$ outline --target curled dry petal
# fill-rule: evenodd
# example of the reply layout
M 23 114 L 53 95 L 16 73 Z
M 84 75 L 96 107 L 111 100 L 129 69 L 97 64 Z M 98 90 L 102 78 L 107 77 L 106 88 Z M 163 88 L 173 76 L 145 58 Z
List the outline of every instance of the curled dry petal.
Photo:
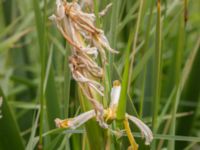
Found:
M 61 0 L 57 0 L 56 2 L 57 8 L 57 15 L 58 15 L 60 19 L 64 18 L 65 14 L 65 10 Z
M 142 121 L 135 117 L 128 114 L 126 114 L 126 117 L 136 125 L 140 130 L 143 137 L 145 137 L 145 144 L 148 145 L 150 144 L 153 139 L 153 135 L 151 131 L 147 125 L 142 122 Z
M 83 92 L 86 97 L 90 101 L 94 108 L 96 115 L 96 119 L 99 123 L 100 126 L 104 128 L 108 128 L 108 126 L 104 121 L 104 117 L 103 119 L 104 115 L 104 109 L 102 105 L 95 99 L 92 97 L 91 97 L 90 93 L 91 91 L 87 88 L 86 88 L 81 84 L 79 82 L 79 85 Z
M 112 5 L 112 3 L 109 3 L 99 14 L 99 16 L 104 16 Z
M 81 0 L 81 4 L 80 2 L 81 8 L 93 9 L 94 5 L 94 4 L 93 0 Z
M 95 112 L 94 110 L 90 110 L 90 111 L 85 112 L 76 117 L 68 119 L 62 120 L 58 118 L 55 119 L 55 123 L 58 128 L 70 128 L 75 129 L 79 127 L 92 118 L 95 117 Z
M 102 96 L 104 96 L 103 92 L 104 90 L 104 88 L 101 84 L 94 80 L 92 80 L 86 77 L 82 74 L 81 73 L 81 72 L 75 70 L 75 71 L 72 72 L 72 75 L 75 80 L 82 83 L 87 83 L 89 87 L 90 87 L 92 88 Z M 71 70 L 73 70 L 72 68 Z
M 96 77 L 102 78 L 103 76 L 103 69 L 99 66 L 93 61 L 89 58 L 84 55 L 80 54 L 76 54 L 78 55 L 73 55 L 69 57 L 69 63 L 72 67 L 72 69 L 71 67 L 72 71 L 77 70 L 84 70 L 84 72 L 87 72 Z
M 111 48 L 107 39 L 105 35 L 103 34 L 101 34 L 95 38 L 98 38 L 96 39 L 102 46 L 108 50 L 113 53 L 117 53 L 119 52 Z M 95 39 L 94 38 L 94 40 L 95 40 Z
M 98 55 L 98 52 L 96 47 L 88 47 L 90 46 L 83 48 L 82 50 L 88 54 L 93 55 L 94 55 L 95 60 L 96 59 Z

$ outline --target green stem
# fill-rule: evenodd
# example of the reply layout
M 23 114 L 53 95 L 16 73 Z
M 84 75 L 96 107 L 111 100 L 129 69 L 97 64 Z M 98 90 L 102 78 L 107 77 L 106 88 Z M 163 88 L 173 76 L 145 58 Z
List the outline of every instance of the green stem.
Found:
M 176 113 L 177 111 L 176 102 L 177 104 L 180 98 L 181 90 L 179 86 L 181 73 L 182 63 L 182 59 L 184 47 L 184 34 L 185 30 L 184 27 L 184 23 L 183 16 L 185 15 L 180 15 L 179 33 L 178 38 L 177 51 L 176 49 L 175 56 L 176 61 L 175 68 L 175 84 L 178 89 L 177 88 L 177 93 L 175 97 L 173 102 L 172 103 L 172 109 L 173 107 L 171 114 L 172 112 L 171 132 L 170 130 L 171 135 L 175 135 L 176 127 Z M 175 141 L 171 140 L 173 141 L 169 142 L 169 148 L 173 150 L 175 149 Z
M 154 92 L 154 97 L 153 95 L 154 99 L 153 120 L 153 129 L 155 132 L 157 125 L 157 119 L 159 106 L 160 90 L 161 84 L 160 86 L 161 72 L 161 19 L 160 21 L 161 17 L 160 4 L 160 0 L 158 0 L 157 3 L 157 20 L 156 31 L 156 35 L 155 52 L 155 72 L 154 87 L 155 91 Z
M 129 59 L 126 59 L 125 66 L 122 79 L 122 88 L 121 92 L 118 106 L 117 111 L 117 120 L 123 120 L 125 117 L 126 107 L 127 91 L 128 87 L 129 73 L 130 63 Z M 134 32 L 132 31 L 129 37 L 129 39 L 126 50 L 126 58 L 129 58 L 131 46 L 131 42 L 132 42 L 134 35 L 133 37 Z
M 155 135 L 155 133 L 157 128 L 158 122 L 158 115 L 160 100 L 161 82 L 161 60 L 162 56 L 161 47 L 161 4 L 160 0 L 157 0 L 157 16 L 156 33 L 155 51 L 155 60 L 154 64 L 155 68 L 154 88 L 155 89 L 153 95 L 153 121 L 152 119 L 153 131 Z M 153 145 L 154 149 L 156 144 L 154 143 Z
M 33 7 L 35 15 L 36 24 L 38 39 L 40 51 L 40 60 L 41 64 L 40 85 L 40 119 L 39 138 L 40 136 L 39 141 L 40 145 L 38 146 L 42 146 L 43 142 L 43 140 L 42 136 L 43 132 L 44 108 L 44 103 L 45 93 L 43 86 L 44 86 L 45 70 L 45 51 L 46 45 L 45 34 L 46 10 L 46 0 L 44 2 L 44 12 L 43 17 L 39 6 L 39 2 L 35 0 L 33 0 Z M 41 148 L 43 147 L 38 147 Z
M 145 54 L 145 51 L 149 50 L 147 49 L 148 47 L 149 42 L 150 30 L 152 19 L 153 13 L 154 1 L 152 0 L 151 2 L 150 13 L 147 24 L 146 28 L 147 27 L 146 31 L 145 40 L 143 51 Z M 142 117 L 143 109 L 144 98 L 145 92 L 146 75 L 146 64 L 145 64 L 142 75 L 143 77 L 142 90 L 140 100 L 140 110 L 139 114 L 140 118 Z
M 136 27 L 134 38 L 133 44 L 133 48 L 131 56 L 130 72 L 130 76 L 129 77 L 131 78 L 132 77 L 133 67 L 134 58 L 136 49 L 137 42 L 139 30 L 141 19 L 141 18 L 143 7 L 144 0 L 140 0 L 139 10 L 138 13 Z M 130 91 L 129 86 L 130 88 L 131 80 L 131 79 L 129 79 L 128 88 L 128 92 Z
M 96 18 L 96 26 L 99 27 L 100 27 L 100 20 L 98 12 L 99 14 L 99 10 L 98 5 L 99 7 L 98 2 L 97 0 L 94 0 L 94 11 Z
M 70 91 L 71 75 L 69 65 L 68 67 L 70 51 L 68 46 L 66 49 L 65 57 L 65 61 L 66 60 L 64 64 L 64 92 L 63 90 L 64 94 L 64 100 L 65 98 L 64 103 L 64 116 L 65 118 L 68 117 L 69 111 L 69 105 Z

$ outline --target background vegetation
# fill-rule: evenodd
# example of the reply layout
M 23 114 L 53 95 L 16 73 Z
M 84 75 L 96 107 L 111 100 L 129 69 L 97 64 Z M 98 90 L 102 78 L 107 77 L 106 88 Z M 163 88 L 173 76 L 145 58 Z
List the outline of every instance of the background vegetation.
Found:
M 106 75 L 111 82 L 116 79 L 120 79 L 123 85 L 129 77 L 128 83 L 122 88 L 126 88 L 125 95 L 127 94 L 127 111 L 131 114 L 137 116 L 150 126 L 154 134 L 154 141 L 150 147 L 145 147 L 139 133 L 132 125 L 132 130 L 141 149 L 166 149 L 173 150 L 200 149 L 200 108 L 200 83 L 199 79 L 200 73 L 200 5 L 196 0 L 122 0 L 94 0 L 94 10 L 96 13 L 104 8 L 111 1 L 113 5 L 105 17 L 101 18 L 97 18 L 97 25 L 103 28 L 113 48 L 117 49 L 120 53 L 117 55 L 107 54 L 109 57 L 109 67 L 110 72 Z M 0 149 L 5 150 L 38 149 L 43 145 L 43 149 L 71 149 L 75 150 L 84 149 L 89 149 L 88 140 L 84 128 L 66 131 L 55 129 L 54 120 L 57 117 L 64 118 L 73 117 L 82 112 L 80 108 L 77 85 L 71 77 L 68 65 L 69 46 L 65 41 L 56 28 L 47 18 L 55 11 L 55 0 L 31 0 L 27 1 L 23 0 L 0 0 L 0 95 L 3 96 L 3 106 L 0 108 L 2 117 L 0 120 Z M 108 149 L 126 149 L 129 145 L 126 135 L 119 139 L 110 133 L 110 137 L 108 141 L 109 145 Z M 102 133 L 94 133 L 95 124 L 90 124 L 91 130 L 87 130 L 88 134 L 95 134 L 93 147 L 97 141 L 106 135 Z M 99 145 L 98 149 L 103 149 L 104 145 Z

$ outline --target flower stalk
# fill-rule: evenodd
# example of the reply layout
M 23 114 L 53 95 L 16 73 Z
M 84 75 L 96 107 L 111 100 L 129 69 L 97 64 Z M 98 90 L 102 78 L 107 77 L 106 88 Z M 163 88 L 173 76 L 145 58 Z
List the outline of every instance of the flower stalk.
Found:
M 130 148 L 130 149 L 135 150 L 139 149 L 138 148 L 138 146 L 131 132 L 131 131 L 128 120 L 126 117 L 124 120 L 124 124 L 125 130 L 126 132 L 131 145 Z

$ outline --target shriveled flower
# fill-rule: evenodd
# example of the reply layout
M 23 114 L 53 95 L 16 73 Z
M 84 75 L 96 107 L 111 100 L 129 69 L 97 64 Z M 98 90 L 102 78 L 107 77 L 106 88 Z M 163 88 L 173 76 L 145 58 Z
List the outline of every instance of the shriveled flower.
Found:
M 57 8 L 56 9 L 56 13 L 48 18 L 53 21 L 57 26 L 57 27 L 63 36 L 66 40 L 71 46 L 72 54 L 69 59 L 69 65 L 71 70 L 72 76 L 78 83 L 82 90 L 85 95 L 92 104 L 95 110 L 97 117 L 97 119 L 102 127 L 107 127 L 103 121 L 103 113 L 104 113 L 102 104 L 97 101 L 91 93 L 91 89 L 92 90 L 96 91 L 99 95 L 104 96 L 104 86 L 99 82 L 103 79 L 104 73 L 103 66 L 100 66 L 96 60 L 99 55 L 102 61 L 101 64 L 104 65 L 107 59 L 106 56 L 106 50 L 114 53 L 118 52 L 111 48 L 107 39 L 103 31 L 95 26 L 95 21 L 96 17 L 93 13 L 89 13 L 83 12 L 80 5 L 76 1 L 70 2 L 66 2 L 61 0 L 57 0 L 56 3 Z M 111 5 L 110 3 L 106 8 L 106 9 L 101 12 L 103 16 Z
M 135 124 L 140 130 L 143 138 L 145 138 L 145 144 L 148 145 L 150 144 L 153 139 L 153 135 L 151 131 L 147 125 L 145 124 L 139 119 L 126 113 L 125 116 L 124 123 L 125 121 L 125 127 L 127 134 L 131 140 L 129 141 L 132 143 L 133 143 L 131 147 L 135 147 L 136 149 L 138 148 L 137 144 L 134 139 L 130 130 L 129 123 L 128 125 L 128 120 L 129 120 Z M 103 113 L 104 119 L 105 117 L 106 122 L 112 121 L 116 119 L 116 111 L 120 95 L 121 90 L 121 86 L 119 81 L 117 80 L 113 82 L 113 86 L 111 90 L 111 100 L 109 108 L 105 109 L 104 109 Z M 56 126 L 60 128 L 70 128 L 74 129 L 80 126 L 86 122 L 94 117 L 95 117 L 95 110 L 91 110 L 89 111 L 84 113 L 74 118 L 67 119 L 63 120 L 57 118 L 55 121 L 56 122 Z M 113 133 L 117 133 L 111 129 L 109 130 L 113 132 Z M 104 124 L 105 127 L 108 127 L 107 124 Z
M 72 74 L 73 78 L 77 81 L 81 83 L 87 83 L 89 87 L 93 88 L 96 91 L 101 95 L 103 96 L 104 88 L 100 83 L 96 81 L 89 78 L 94 73 L 96 73 L 96 75 L 93 75 L 97 77 L 102 76 L 102 69 L 97 66 L 94 66 L 96 65 L 89 62 L 83 58 L 79 57 L 81 56 L 77 56 L 73 55 L 75 56 L 71 56 L 69 60 L 69 64 Z
M 58 118 L 55 119 L 56 126 L 59 128 L 69 128 L 74 129 L 79 127 L 86 122 L 95 116 L 95 112 L 94 110 L 90 110 L 92 111 L 85 112 L 82 114 L 76 117 L 63 120 L 62 120 Z
M 3 103 L 3 99 L 4 98 L 0 97 L 0 118 L 2 118 L 1 112 L 1 108 Z
M 145 138 L 145 144 L 148 145 L 150 144 L 153 139 L 153 135 L 151 131 L 147 125 L 142 122 L 142 121 L 135 117 L 128 114 L 126 114 L 126 117 L 136 125 L 140 130 L 143 138 Z
M 120 96 L 121 88 L 120 82 L 117 80 L 113 82 L 113 87 L 111 91 L 111 99 L 110 106 L 105 112 L 107 116 L 106 120 L 110 120 L 108 119 L 114 120 L 116 116 L 116 108 L 117 108 Z M 125 118 L 126 118 L 134 123 L 140 130 L 143 137 L 145 137 L 145 144 L 148 145 L 150 144 L 153 139 L 153 135 L 151 131 L 147 125 L 142 122 L 142 121 L 135 117 L 130 115 L 127 113 L 126 112 Z
M 91 45 L 98 49 L 99 52 L 104 55 L 106 49 L 112 52 L 117 53 L 117 51 L 113 50 L 110 46 L 108 41 L 102 30 L 98 28 L 94 25 L 96 17 L 93 13 L 86 13 L 82 11 L 80 5 L 76 2 L 66 2 L 59 0 L 57 0 L 57 12 L 48 18 L 55 22 L 58 28 L 63 35 L 70 44 L 75 48 L 76 48 L 75 51 L 83 51 L 88 48 L 90 49 Z M 106 56 L 102 56 L 105 57 L 106 60 Z
M 104 113 L 106 117 L 106 121 L 108 122 L 114 120 L 116 117 L 116 111 L 118 104 L 119 99 L 121 90 L 121 85 L 119 81 L 120 80 L 116 80 L 113 82 L 113 86 L 111 90 L 110 99 L 111 99 L 110 103 L 109 108 L 104 111 Z

